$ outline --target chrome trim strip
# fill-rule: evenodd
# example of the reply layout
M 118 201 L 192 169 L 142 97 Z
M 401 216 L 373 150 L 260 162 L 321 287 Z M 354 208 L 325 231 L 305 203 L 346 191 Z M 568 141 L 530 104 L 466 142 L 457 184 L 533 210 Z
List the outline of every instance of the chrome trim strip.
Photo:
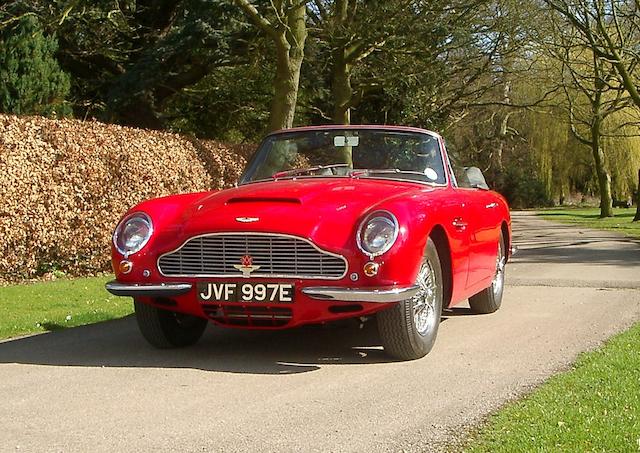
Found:
M 111 281 L 105 284 L 106 290 L 112 294 L 118 296 L 153 296 L 158 297 L 167 296 L 165 297 L 175 296 L 187 293 L 191 290 L 193 285 L 189 283 L 148 284 L 138 284 L 120 283 L 116 281 Z
M 373 179 L 400 182 L 407 182 L 425 185 L 431 187 L 447 187 L 448 183 L 435 183 L 426 181 L 398 178 L 385 177 L 377 175 L 375 176 L 366 176 L 361 179 Z M 346 179 L 360 178 L 360 176 L 355 177 L 335 175 L 315 175 L 311 176 L 305 175 L 300 176 L 279 178 L 278 181 L 292 179 L 334 178 L 337 179 L 341 178 Z M 244 182 L 238 185 L 241 186 L 257 183 L 262 183 L 271 181 L 275 181 L 271 178 L 266 179 L 252 180 L 253 181 Z
M 448 153 L 442 136 L 436 132 L 420 128 L 401 126 L 386 127 L 381 125 L 326 125 L 324 126 L 312 126 L 284 129 L 277 130 L 268 134 L 255 151 L 254 158 L 258 154 L 265 140 L 269 137 L 276 135 L 295 134 L 303 132 L 334 131 L 354 130 L 381 131 L 394 133 L 406 133 L 420 135 L 426 135 L 436 139 L 438 143 L 439 152 L 445 171 L 445 183 L 439 183 L 399 178 L 393 178 L 381 176 L 367 176 L 368 179 L 377 179 L 402 182 L 413 182 L 419 184 L 436 187 L 447 187 L 451 185 L 452 180 L 447 170 L 444 157 L 448 157 Z M 253 161 L 253 157 L 240 177 L 237 185 L 240 186 L 255 183 L 273 181 L 272 178 L 244 181 L 246 170 Z M 350 176 L 328 175 L 302 176 L 293 177 L 290 179 L 319 178 L 351 178 Z
M 413 285 L 406 287 L 361 288 L 329 287 L 308 287 L 302 288 L 302 293 L 313 299 L 329 301 L 360 302 L 385 303 L 397 302 L 414 297 L 419 290 L 419 285 Z
M 242 277 L 242 272 L 237 275 L 233 274 L 182 274 L 178 275 L 174 274 L 169 275 L 165 275 L 160 268 L 160 259 L 178 251 L 190 241 L 198 238 L 205 237 L 231 235 L 244 235 L 265 236 L 282 237 L 300 240 L 309 244 L 319 252 L 342 260 L 345 265 L 345 270 L 343 274 L 337 277 L 316 276 L 285 274 L 267 274 L 256 272 L 252 272 L 250 278 L 280 278 L 303 279 L 330 280 L 340 280 L 346 276 L 349 269 L 349 265 L 347 260 L 344 256 L 321 249 L 315 244 L 311 240 L 298 236 L 281 233 L 255 232 L 232 231 L 234 232 L 227 232 L 207 233 L 190 237 L 175 249 L 159 256 L 156 262 L 156 266 L 160 274 L 169 278 L 179 277 L 188 278 L 231 278 Z

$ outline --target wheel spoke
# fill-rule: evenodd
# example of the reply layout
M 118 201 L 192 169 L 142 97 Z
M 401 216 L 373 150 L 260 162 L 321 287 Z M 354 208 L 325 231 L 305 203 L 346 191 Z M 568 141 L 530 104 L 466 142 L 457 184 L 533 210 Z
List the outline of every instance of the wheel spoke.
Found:
M 497 296 L 502 290 L 504 283 L 504 271 L 506 264 L 506 256 L 504 255 L 502 241 L 500 241 L 498 249 L 498 253 L 496 259 L 496 272 L 492 284 L 493 293 Z
M 436 296 L 436 284 L 434 280 L 434 274 L 430 262 L 426 260 L 421 265 L 416 282 L 419 287 L 418 293 L 413 297 L 413 309 L 414 321 L 416 329 L 421 335 L 425 335 L 434 326 L 437 321 L 437 315 L 435 312 Z

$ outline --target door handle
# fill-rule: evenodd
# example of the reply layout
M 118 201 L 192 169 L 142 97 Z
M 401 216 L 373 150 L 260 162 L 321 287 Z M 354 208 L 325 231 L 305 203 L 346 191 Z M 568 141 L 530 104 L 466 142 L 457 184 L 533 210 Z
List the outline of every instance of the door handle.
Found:
M 458 217 L 453 220 L 452 224 L 457 230 L 461 231 L 465 230 L 468 225 L 461 217 Z

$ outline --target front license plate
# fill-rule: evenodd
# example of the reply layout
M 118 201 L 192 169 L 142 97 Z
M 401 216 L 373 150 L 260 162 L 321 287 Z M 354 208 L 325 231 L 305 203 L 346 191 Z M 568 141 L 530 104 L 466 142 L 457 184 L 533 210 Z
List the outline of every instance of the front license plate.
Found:
M 293 284 L 261 283 L 225 283 L 199 282 L 197 285 L 197 296 L 199 301 L 204 302 L 222 302 L 261 303 L 294 303 L 294 298 L 295 288 Z

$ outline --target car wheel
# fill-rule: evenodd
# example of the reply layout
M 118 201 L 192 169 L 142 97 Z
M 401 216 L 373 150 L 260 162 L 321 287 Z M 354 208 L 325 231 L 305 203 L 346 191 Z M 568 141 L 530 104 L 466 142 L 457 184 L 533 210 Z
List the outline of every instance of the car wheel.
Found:
M 208 323 L 206 319 L 190 315 L 165 310 L 134 300 L 136 319 L 140 330 L 144 338 L 153 346 L 164 349 L 169 348 L 190 346 L 196 343 L 201 337 Z
M 469 303 L 472 310 L 477 313 L 482 314 L 486 314 L 495 312 L 500 308 L 504 289 L 505 272 L 506 262 L 506 251 L 504 239 L 501 233 L 500 237 L 498 251 L 496 259 L 496 270 L 494 278 L 490 287 L 469 298 Z
M 377 314 L 378 328 L 385 351 L 390 355 L 399 359 L 406 360 L 418 359 L 429 353 L 435 342 L 442 312 L 443 288 L 442 272 L 437 250 L 433 242 L 429 237 L 419 271 L 416 284 L 421 288 L 413 298 L 399 302 L 392 307 Z

